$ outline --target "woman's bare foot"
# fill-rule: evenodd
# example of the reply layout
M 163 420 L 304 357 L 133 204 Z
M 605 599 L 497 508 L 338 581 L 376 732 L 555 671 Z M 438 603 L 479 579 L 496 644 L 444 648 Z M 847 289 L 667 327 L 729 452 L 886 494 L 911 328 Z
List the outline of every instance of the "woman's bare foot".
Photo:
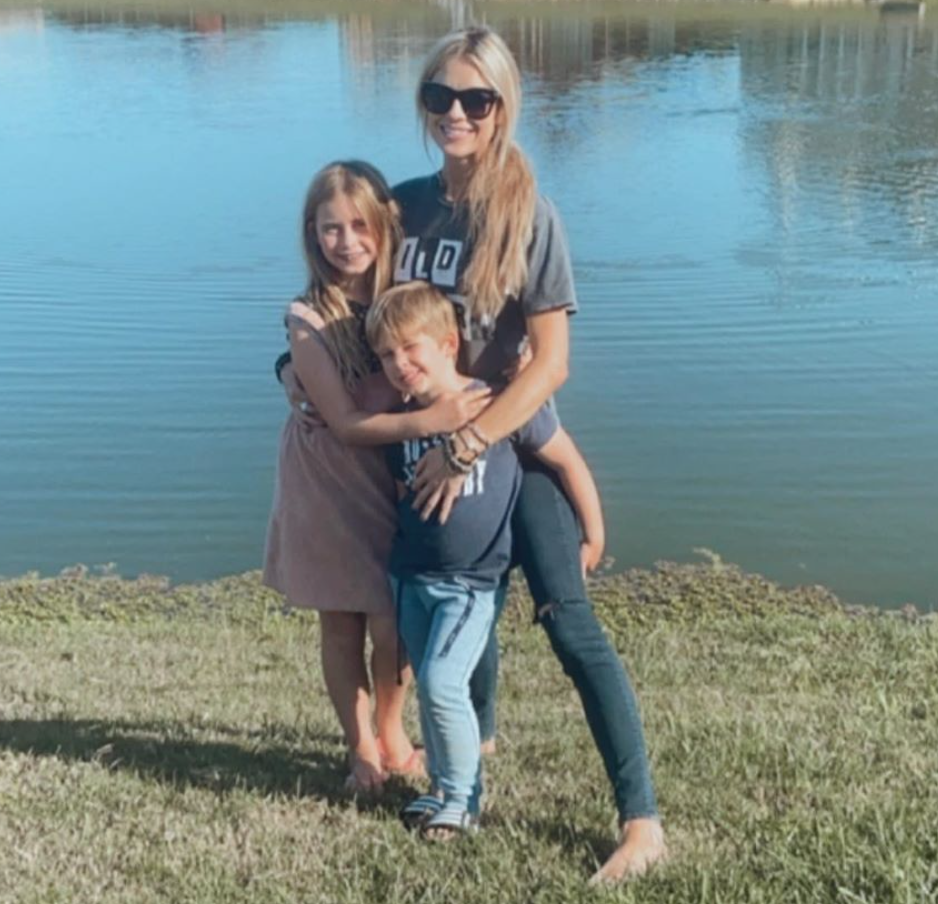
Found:
M 482 741 L 480 744 L 480 753 L 483 755 L 494 755 L 497 751 L 497 743 L 494 737 Z
M 645 874 L 652 865 L 665 859 L 668 854 L 660 821 L 654 818 L 637 818 L 625 822 L 622 826 L 619 845 L 599 871 L 594 874 L 590 881 L 591 885 L 613 884 L 640 877 Z

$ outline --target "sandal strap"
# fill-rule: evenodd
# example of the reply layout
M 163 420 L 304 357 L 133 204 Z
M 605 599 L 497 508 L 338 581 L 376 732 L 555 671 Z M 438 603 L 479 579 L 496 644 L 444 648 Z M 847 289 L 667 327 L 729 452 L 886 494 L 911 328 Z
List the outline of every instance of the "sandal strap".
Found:
M 406 826 L 415 828 L 424 822 L 427 818 L 431 818 L 443 808 L 443 801 L 435 795 L 423 795 L 410 802 L 401 809 L 399 816 Z
M 472 833 L 478 831 L 478 816 L 465 809 L 449 805 L 444 805 L 423 824 L 422 830 L 426 832 L 436 829 L 445 829 L 460 833 Z

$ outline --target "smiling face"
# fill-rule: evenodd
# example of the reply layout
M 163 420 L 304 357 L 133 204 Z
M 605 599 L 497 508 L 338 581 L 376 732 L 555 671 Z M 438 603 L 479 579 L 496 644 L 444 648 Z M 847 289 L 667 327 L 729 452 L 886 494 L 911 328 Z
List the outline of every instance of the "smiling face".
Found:
M 367 277 L 378 256 L 378 243 L 367 221 L 353 201 L 346 195 L 339 193 L 317 206 L 314 226 L 317 243 L 326 261 L 336 272 L 348 291 L 363 289 Z
M 455 331 L 438 339 L 419 329 L 404 332 L 398 336 L 387 336 L 376 349 L 385 374 L 392 386 L 404 395 L 413 396 L 423 403 L 428 403 L 450 388 L 456 374 L 455 363 L 459 340 Z
M 502 114 L 500 103 L 495 103 L 490 113 L 484 119 L 469 119 L 458 100 L 454 100 L 449 110 L 442 114 L 426 113 L 428 132 L 447 158 L 475 163 L 485 154 L 492 142 Z M 471 62 L 464 58 L 456 56 L 448 59 L 430 80 L 458 91 L 476 88 L 493 89 L 491 85 Z

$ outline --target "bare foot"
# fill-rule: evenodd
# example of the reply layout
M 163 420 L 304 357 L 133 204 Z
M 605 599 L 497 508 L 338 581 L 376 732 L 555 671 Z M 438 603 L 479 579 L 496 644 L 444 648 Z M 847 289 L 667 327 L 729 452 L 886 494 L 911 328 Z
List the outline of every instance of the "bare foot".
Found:
M 497 743 L 494 737 L 482 741 L 480 745 L 480 753 L 483 755 L 494 755 L 497 751 Z
M 637 818 L 626 822 L 622 826 L 619 845 L 599 871 L 590 879 L 590 885 L 612 884 L 640 877 L 645 874 L 652 865 L 665 859 L 668 853 L 663 831 L 659 820 L 654 818 Z
M 427 778 L 425 763 L 425 751 L 421 748 L 415 748 L 405 736 L 402 743 L 392 747 L 379 738 L 378 743 L 382 767 L 388 774 L 407 777 L 422 778 Z
M 379 762 L 376 762 L 355 753 L 349 753 L 350 772 L 345 781 L 344 786 L 346 790 L 354 794 L 363 793 L 378 793 L 382 791 L 386 775 Z

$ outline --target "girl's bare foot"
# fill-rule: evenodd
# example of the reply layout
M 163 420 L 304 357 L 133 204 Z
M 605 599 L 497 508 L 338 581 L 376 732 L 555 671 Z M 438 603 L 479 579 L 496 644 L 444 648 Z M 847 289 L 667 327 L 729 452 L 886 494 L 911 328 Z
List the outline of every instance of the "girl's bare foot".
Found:
M 355 753 L 349 753 L 350 772 L 345 781 L 345 789 L 353 794 L 364 793 L 378 793 L 382 791 L 386 775 L 379 761 L 374 760 Z
M 378 745 L 383 769 L 390 775 L 419 778 L 426 778 L 425 753 L 423 749 L 415 748 L 407 738 L 403 735 L 403 742 L 393 747 L 379 738 Z
M 637 818 L 625 822 L 622 826 L 619 845 L 599 871 L 590 880 L 591 885 L 613 884 L 640 877 L 645 874 L 652 865 L 665 859 L 668 853 L 663 831 L 659 820 L 655 818 Z

